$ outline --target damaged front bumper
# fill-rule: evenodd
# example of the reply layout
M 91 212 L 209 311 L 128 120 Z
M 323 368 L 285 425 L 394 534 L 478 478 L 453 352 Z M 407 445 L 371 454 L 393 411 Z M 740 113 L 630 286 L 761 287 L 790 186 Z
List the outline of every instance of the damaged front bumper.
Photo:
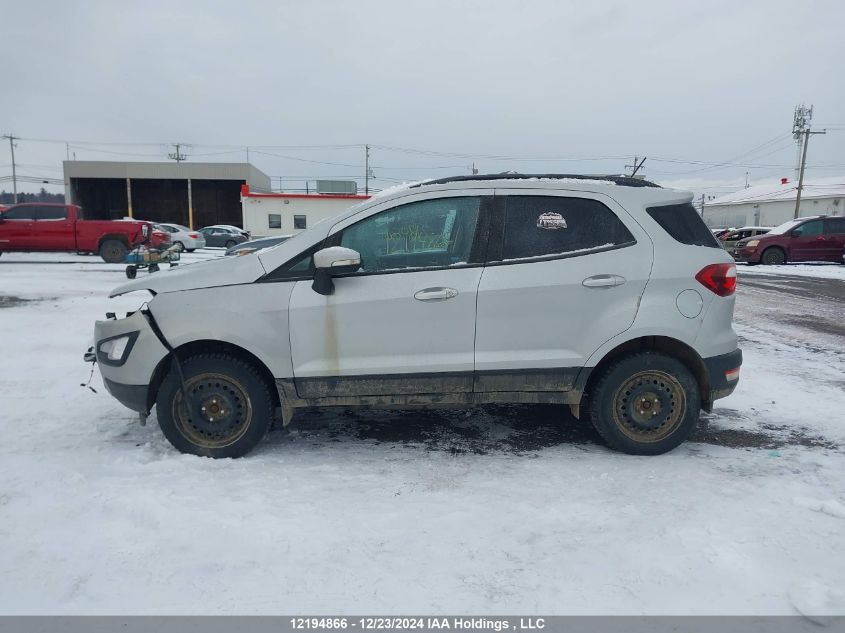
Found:
M 151 327 L 149 319 L 144 310 L 138 310 L 121 319 L 110 318 L 95 323 L 94 342 L 83 355 L 86 362 L 96 362 L 100 369 L 104 384 L 108 392 L 126 407 L 144 415 L 148 414 L 152 406 L 149 394 L 149 385 L 156 369 L 168 352 Z

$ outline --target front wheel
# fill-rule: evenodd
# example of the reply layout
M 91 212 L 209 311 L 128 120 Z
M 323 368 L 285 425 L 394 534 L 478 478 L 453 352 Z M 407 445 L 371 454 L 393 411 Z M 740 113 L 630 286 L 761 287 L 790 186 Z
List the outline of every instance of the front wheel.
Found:
M 623 358 L 613 363 L 600 376 L 590 398 L 590 414 L 592 423 L 610 448 L 634 455 L 658 455 L 674 449 L 688 437 L 698 423 L 701 399 L 698 383 L 687 367 L 675 358 L 654 352 L 645 352 Z
M 224 353 L 196 354 L 180 362 L 185 380 L 184 389 L 175 366 L 171 368 L 160 389 L 156 401 L 156 407 L 159 424 L 165 436 L 175 448 L 184 453 L 217 458 L 244 456 L 267 434 L 275 408 L 269 385 L 254 366 L 236 357 Z M 182 392 L 187 393 L 187 403 Z
M 761 259 L 761 263 L 769 265 L 783 265 L 786 261 L 786 255 L 784 251 L 777 247 L 771 247 L 763 252 Z

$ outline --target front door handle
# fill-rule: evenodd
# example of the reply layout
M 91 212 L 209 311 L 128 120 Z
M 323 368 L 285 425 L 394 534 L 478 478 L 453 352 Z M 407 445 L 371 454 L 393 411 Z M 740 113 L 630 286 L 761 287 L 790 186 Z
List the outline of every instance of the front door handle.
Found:
M 617 286 L 626 283 L 626 279 L 620 275 L 604 274 L 592 276 L 583 280 L 582 285 L 589 288 L 605 288 Z
M 444 301 L 452 298 L 458 295 L 458 291 L 456 289 L 443 287 L 434 287 L 421 290 L 415 293 L 414 297 L 416 300 L 429 302 L 434 301 Z

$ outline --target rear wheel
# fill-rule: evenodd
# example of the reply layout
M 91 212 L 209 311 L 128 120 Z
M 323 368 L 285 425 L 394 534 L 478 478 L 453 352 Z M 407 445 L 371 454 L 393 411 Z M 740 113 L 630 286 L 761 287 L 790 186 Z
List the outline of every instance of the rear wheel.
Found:
M 620 359 L 607 368 L 599 378 L 590 398 L 590 415 L 593 425 L 611 448 L 633 455 L 657 455 L 674 449 L 688 437 L 698 422 L 700 406 L 700 391 L 695 377 L 680 361 L 660 353 L 646 352 Z
M 120 240 L 110 239 L 104 241 L 101 245 L 99 251 L 100 256 L 106 263 L 120 263 L 124 261 L 128 249 Z
M 156 402 L 157 416 L 164 435 L 181 452 L 217 458 L 242 456 L 249 452 L 266 434 L 273 418 L 274 404 L 269 385 L 254 366 L 228 354 L 216 353 L 191 356 L 181 362 L 185 381 L 186 403 L 178 373 L 173 366 L 160 388 Z
M 227 240 L 225 243 L 225 247 L 227 248 L 231 248 L 231 247 L 236 245 L 236 242 L 233 240 Z
M 761 263 L 769 265 L 780 265 L 786 263 L 786 254 L 781 248 L 775 247 L 770 247 L 764 251 L 761 257 Z
M 189 248 L 184 250 L 189 253 L 192 253 L 197 249 L 191 248 Z
M 126 276 L 128 279 L 132 279 L 136 278 L 137 272 L 137 268 L 133 265 L 128 265 L 126 268 L 125 272 Z
M 173 245 L 178 252 L 181 252 L 185 250 L 184 244 L 178 241 L 173 243 Z

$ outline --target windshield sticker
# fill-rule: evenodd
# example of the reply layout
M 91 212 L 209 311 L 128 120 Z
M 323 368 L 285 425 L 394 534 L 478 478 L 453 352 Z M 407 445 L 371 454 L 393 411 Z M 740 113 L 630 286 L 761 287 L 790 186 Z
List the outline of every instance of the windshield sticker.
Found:
M 566 221 L 561 214 L 553 212 L 545 212 L 538 217 L 536 228 L 547 230 L 555 230 L 568 227 Z

